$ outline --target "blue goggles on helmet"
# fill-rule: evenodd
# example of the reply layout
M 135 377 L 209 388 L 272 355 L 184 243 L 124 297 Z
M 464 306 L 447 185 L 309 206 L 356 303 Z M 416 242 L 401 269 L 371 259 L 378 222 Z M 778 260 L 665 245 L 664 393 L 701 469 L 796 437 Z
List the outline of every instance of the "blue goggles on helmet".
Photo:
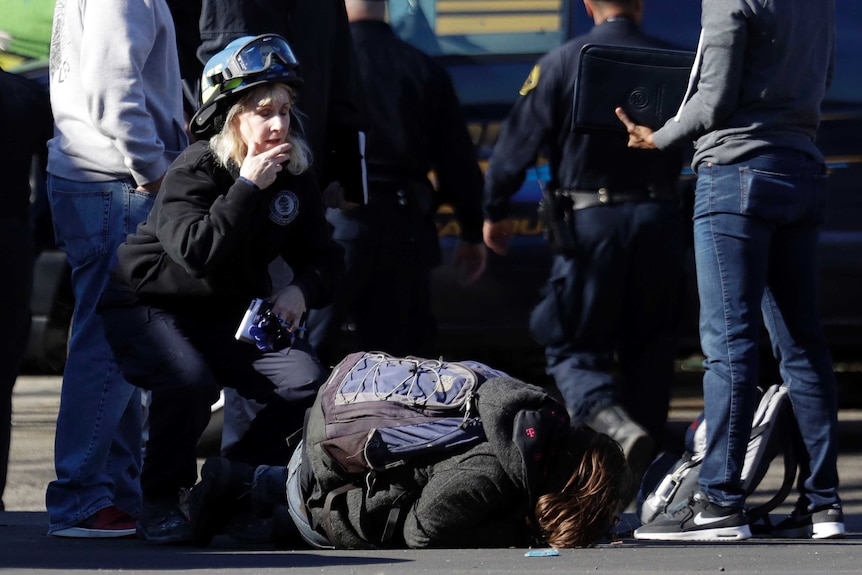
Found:
M 301 81 L 297 74 L 298 63 L 287 41 L 277 34 L 265 34 L 256 37 L 246 36 L 235 39 L 208 61 L 201 78 L 201 106 L 191 120 L 191 130 L 199 138 L 208 137 L 220 129 L 228 106 L 233 102 L 233 98 L 253 87 L 266 82 L 280 82 L 295 86 L 299 85 Z
M 227 61 L 224 75 L 226 79 L 251 75 L 272 69 L 274 65 L 280 64 L 289 68 L 293 68 L 299 65 L 288 43 L 280 36 L 273 34 L 257 36 L 236 50 L 231 58 Z

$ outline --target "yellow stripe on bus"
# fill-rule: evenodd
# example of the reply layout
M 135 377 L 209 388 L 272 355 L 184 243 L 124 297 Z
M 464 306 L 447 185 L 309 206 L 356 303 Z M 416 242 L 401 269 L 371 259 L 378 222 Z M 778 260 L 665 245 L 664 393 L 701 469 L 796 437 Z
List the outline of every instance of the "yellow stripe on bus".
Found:
M 562 4 L 561 0 L 441 0 L 436 3 L 436 13 L 440 15 L 445 13 L 464 12 L 484 12 L 507 11 L 516 11 L 522 14 L 539 11 L 560 11 Z
M 559 15 L 507 16 L 438 16 L 435 27 L 435 31 L 438 36 L 472 34 L 515 33 L 546 32 L 556 32 L 560 30 L 561 24 Z

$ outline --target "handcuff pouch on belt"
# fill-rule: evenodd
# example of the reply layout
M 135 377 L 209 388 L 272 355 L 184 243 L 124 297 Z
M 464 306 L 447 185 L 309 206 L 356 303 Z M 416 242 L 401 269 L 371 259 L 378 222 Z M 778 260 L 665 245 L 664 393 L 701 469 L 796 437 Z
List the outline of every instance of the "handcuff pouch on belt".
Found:
M 370 191 L 368 205 L 383 205 L 398 206 L 424 218 L 431 217 L 436 212 L 435 193 L 430 183 L 409 181 L 393 181 L 389 182 L 369 182 Z
M 543 188 L 542 197 L 538 209 L 538 215 L 542 225 L 543 235 L 553 253 L 572 254 L 576 248 L 574 224 L 574 211 L 571 199 L 555 190 Z

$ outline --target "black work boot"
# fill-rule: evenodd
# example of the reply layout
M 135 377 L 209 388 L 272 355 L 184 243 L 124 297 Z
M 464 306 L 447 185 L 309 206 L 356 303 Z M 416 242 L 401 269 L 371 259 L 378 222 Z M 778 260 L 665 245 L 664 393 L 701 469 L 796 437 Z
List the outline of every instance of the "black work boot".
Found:
M 286 510 L 287 500 L 286 492 L 287 470 L 285 466 L 275 466 L 261 465 L 254 468 L 250 500 L 227 524 L 225 531 L 239 543 L 273 543 L 275 535 L 274 510 L 282 505 Z
M 187 516 L 182 507 L 179 497 L 165 498 L 150 498 L 144 497 L 141 512 L 137 524 L 137 533 L 140 538 L 153 545 L 176 545 L 189 544 L 192 540 L 192 533 Z
M 254 468 L 246 464 L 233 462 L 221 457 L 211 457 L 206 460 L 201 469 L 201 481 L 191 489 L 190 504 L 190 523 L 193 535 L 193 543 L 198 546 L 207 546 L 216 534 L 222 532 L 226 524 L 243 509 L 250 505 L 250 497 Z

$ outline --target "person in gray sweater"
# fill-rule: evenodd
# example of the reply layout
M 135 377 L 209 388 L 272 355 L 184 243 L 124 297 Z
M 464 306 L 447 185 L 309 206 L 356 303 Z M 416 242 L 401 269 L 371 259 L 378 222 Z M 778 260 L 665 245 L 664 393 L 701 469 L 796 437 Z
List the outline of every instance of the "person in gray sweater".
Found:
M 656 131 L 634 124 L 620 108 L 617 113 L 629 132 L 629 147 L 660 150 L 687 140 L 696 141 L 692 167 L 698 176 L 695 194 L 694 237 L 700 308 L 701 342 L 705 358 L 704 395 L 708 445 L 699 478 L 700 490 L 684 505 L 635 531 L 636 539 L 725 541 L 749 538 L 752 533 L 744 512 L 745 498 L 740 479 L 757 398 L 759 333 L 765 324 L 789 394 L 805 450 L 798 483 L 799 497 L 791 515 L 773 528 L 772 535 L 818 539 L 844 537 L 843 513 L 838 492 L 836 433 L 837 411 L 836 384 L 818 310 L 816 256 L 819 224 L 822 220 L 826 173 L 824 159 L 815 142 L 821 103 L 833 75 L 834 0 L 703 0 L 702 5 L 702 32 L 686 98 L 677 115 Z

